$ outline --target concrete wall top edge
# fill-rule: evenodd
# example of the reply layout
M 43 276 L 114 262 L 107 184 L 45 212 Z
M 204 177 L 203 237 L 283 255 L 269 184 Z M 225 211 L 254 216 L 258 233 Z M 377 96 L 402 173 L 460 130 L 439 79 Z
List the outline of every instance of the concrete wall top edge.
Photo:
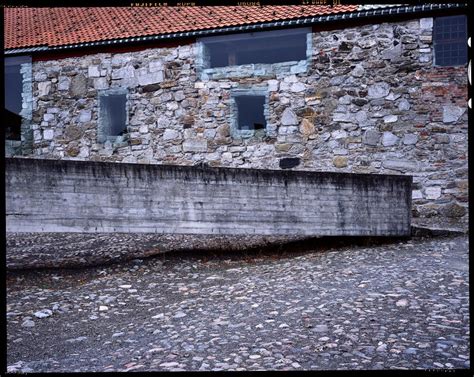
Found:
M 122 163 L 95 161 L 62 160 L 48 159 L 35 159 L 11 157 L 13 158 L 5 158 L 5 168 L 15 168 L 24 169 L 43 168 L 48 167 L 52 171 L 57 170 L 78 169 L 89 167 L 100 169 L 126 171 L 143 171 L 154 173 L 163 172 L 161 173 L 184 174 L 199 177 L 203 175 L 212 176 L 216 178 L 230 176 L 239 176 L 242 178 L 253 179 L 257 177 L 262 179 L 293 180 L 301 179 L 310 181 L 315 180 L 319 180 L 330 179 L 334 182 L 348 183 L 348 177 L 353 182 L 365 182 L 369 181 L 374 184 L 379 180 L 391 180 L 397 182 L 403 182 L 411 187 L 413 180 L 413 176 L 409 175 L 400 175 L 357 173 L 318 171 L 310 171 L 261 169 L 247 168 L 217 167 L 209 167 L 200 165 L 188 166 L 165 164 L 154 164 Z

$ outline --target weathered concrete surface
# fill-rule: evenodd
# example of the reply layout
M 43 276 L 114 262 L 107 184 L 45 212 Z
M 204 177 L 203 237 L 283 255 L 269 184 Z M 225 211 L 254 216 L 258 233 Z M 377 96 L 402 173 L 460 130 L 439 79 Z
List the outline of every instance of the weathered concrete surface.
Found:
M 8 232 L 124 232 L 209 234 L 330 235 L 410 236 L 412 176 L 400 176 L 319 172 L 283 171 L 222 168 L 204 168 L 164 165 L 121 164 L 96 162 L 21 159 L 6 159 L 6 223 Z

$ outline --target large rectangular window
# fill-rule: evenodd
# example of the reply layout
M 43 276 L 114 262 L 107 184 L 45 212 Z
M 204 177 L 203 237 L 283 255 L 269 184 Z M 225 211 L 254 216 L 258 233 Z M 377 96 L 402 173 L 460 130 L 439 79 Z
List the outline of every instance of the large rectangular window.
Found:
M 455 66 L 467 64 L 467 24 L 465 15 L 456 16 L 440 17 L 434 19 L 433 38 L 435 57 L 435 65 L 442 66 Z
M 112 141 L 116 141 L 118 137 L 125 135 L 127 132 L 127 113 L 126 104 L 127 102 L 126 93 L 122 92 L 104 92 L 99 95 L 99 141 L 104 142 L 107 140 Z
M 209 37 L 198 39 L 204 45 L 204 68 L 210 68 L 259 63 L 270 64 L 282 62 L 306 60 L 307 41 L 306 36 L 310 29 L 308 28 L 301 28 L 297 29 L 281 30 L 236 34 L 213 37 Z
M 17 57 L 5 58 L 4 72 L 5 82 L 4 90 L 5 106 L 3 120 L 5 131 L 5 140 L 21 140 L 22 111 L 23 107 L 23 97 L 28 93 L 23 93 L 24 79 L 22 69 L 22 64 L 31 63 L 31 58 L 28 56 L 19 56 Z

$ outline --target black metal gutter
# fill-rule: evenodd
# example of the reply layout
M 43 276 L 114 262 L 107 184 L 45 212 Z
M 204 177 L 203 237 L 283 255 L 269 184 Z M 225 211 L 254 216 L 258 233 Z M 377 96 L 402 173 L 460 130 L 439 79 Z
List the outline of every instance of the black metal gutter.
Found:
M 255 24 L 194 31 L 163 34 L 158 35 L 134 37 L 116 39 L 57 46 L 38 46 L 26 48 L 10 49 L 4 51 L 4 55 L 23 54 L 38 52 L 63 51 L 72 49 L 102 46 L 113 46 L 153 41 L 167 40 L 181 38 L 199 37 L 231 33 L 258 31 L 277 28 L 314 25 L 323 23 L 347 20 L 365 19 L 374 17 L 396 15 L 412 15 L 420 13 L 426 13 L 431 11 L 453 9 L 467 9 L 467 4 L 451 3 L 453 4 L 430 4 L 402 6 L 359 11 L 348 13 L 326 15 L 324 16 L 317 16 L 288 20 L 269 22 Z

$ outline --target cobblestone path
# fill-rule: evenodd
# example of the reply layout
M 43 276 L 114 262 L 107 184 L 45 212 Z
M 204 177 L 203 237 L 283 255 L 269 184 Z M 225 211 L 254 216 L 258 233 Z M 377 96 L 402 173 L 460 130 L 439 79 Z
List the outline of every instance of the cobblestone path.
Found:
M 16 271 L 7 273 L 7 365 L 10 372 L 221 370 L 434 369 L 470 368 L 468 266 L 468 236 L 453 237 L 420 238 L 387 244 L 342 247 L 294 253 L 290 250 L 263 255 L 230 253 L 215 255 L 181 253 L 169 254 L 119 264 L 71 270 Z

